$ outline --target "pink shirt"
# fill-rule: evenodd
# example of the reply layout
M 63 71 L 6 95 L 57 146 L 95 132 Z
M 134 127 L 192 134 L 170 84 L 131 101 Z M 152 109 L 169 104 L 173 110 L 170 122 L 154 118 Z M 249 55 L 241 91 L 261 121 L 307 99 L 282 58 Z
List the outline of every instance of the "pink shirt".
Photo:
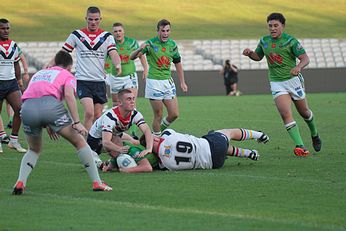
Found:
M 76 93 L 76 78 L 67 70 L 57 66 L 55 66 L 50 68 L 41 70 L 34 75 L 31 79 L 28 88 L 24 92 L 22 96 L 22 101 L 32 98 L 39 98 L 43 96 L 53 96 L 57 99 L 61 101 L 64 96 L 64 87 L 69 86 L 73 87 L 73 88 Z

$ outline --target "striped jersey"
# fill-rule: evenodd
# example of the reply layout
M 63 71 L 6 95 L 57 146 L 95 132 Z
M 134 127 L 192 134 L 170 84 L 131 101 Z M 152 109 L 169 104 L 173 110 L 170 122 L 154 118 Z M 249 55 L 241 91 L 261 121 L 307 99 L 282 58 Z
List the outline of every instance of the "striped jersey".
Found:
M 132 125 L 133 124 L 137 124 L 135 125 L 140 126 L 142 124 L 146 123 L 143 116 L 139 111 L 135 110 L 130 113 L 129 114 L 126 118 L 123 118 L 121 114 L 120 113 L 119 107 L 113 107 L 105 112 L 102 116 L 97 119 L 92 126 L 89 132 L 90 135 L 95 138 L 102 138 L 102 133 L 103 131 L 110 132 L 114 134 L 119 136 L 124 132 L 128 130 Z
M 135 73 L 136 69 L 135 63 L 134 60 L 130 60 L 130 57 L 131 53 L 139 48 L 138 42 L 135 39 L 127 37 L 124 37 L 124 42 L 122 43 L 116 42 L 116 44 L 117 50 L 121 60 L 121 66 L 122 72 L 120 77 L 129 75 Z M 112 62 L 111 57 L 107 56 L 105 67 L 106 72 L 111 74 L 114 76 L 118 75 L 117 74 L 116 70 Z
M 105 81 L 106 74 L 104 70 L 105 60 L 109 51 L 116 50 L 114 38 L 109 32 L 104 31 L 100 29 L 95 32 L 89 32 L 85 27 L 84 29 L 78 30 L 73 31 L 67 39 L 62 48 L 71 53 L 75 47 L 76 49 L 77 60 L 75 77 L 76 76 L 77 80 L 96 81 Z
M 7 41 L 0 41 L 0 80 L 11 80 L 16 78 L 15 75 L 14 63 L 18 62 L 20 60 L 20 56 L 21 52 L 18 46 L 15 41 L 9 40 L 5 40 Z
M 161 161 L 160 163 L 161 167 L 165 167 L 170 170 L 202 169 L 212 169 L 212 163 L 211 152 L 209 143 L 206 139 L 202 138 L 198 138 L 191 135 L 178 133 L 171 129 L 167 129 L 163 131 L 157 153 Z

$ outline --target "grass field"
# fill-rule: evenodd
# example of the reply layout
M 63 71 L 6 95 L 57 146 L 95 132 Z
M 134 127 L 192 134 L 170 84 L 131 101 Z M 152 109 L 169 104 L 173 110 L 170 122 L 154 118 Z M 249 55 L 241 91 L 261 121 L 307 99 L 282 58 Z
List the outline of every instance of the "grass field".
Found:
M 256 39 L 267 33 L 266 22 L 266 16 L 272 12 L 282 12 L 287 18 L 286 31 L 298 38 L 346 38 L 345 17 L 346 4 L 345 0 L 334 0 L 328 1 L 310 0 L 306 1 L 296 0 L 287 1 L 261 0 L 256 1 L 246 0 L 241 1 L 233 0 L 220 0 L 210 1 L 204 0 L 194 1 L 177 0 L 173 1 L 163 0 L 154 1 L 146 0 L 123 1 L 117 0 L 96 0 L 91 2 L 86 0 L 72 1 L 64 0 L 56 1 L 48 0 L 43 3 L 39 0 L 32 0 L 20 1 L 16 0 L 7 2 L 1 6 L 1 16 L 10 20 L 12 24 L 11 38 L 17 41 L 64 41 L 71 32 L 86 25 L 84 20 L 86 8 L 92 5 L 100 6 L 103 18 L 102 28 L 109 30 L 115 21 L 121 21 L 126 27 L 127 35 L 144 40 L 154 36 L 158 19 L 167 18 L 172 22 L 172 37 L 176 39 L 233 39 L 237 38 Z
M 251 128 L 265 131 L 272 138 L 266 146 L 253 141 L 237 142 L 238 146 L 256 148 L 261 154 L 260 160 L 256 162 L 247 159 L 229 158 L 221 170 L 208 170 L 173 172 L 155 172 L 151 174 L 141 174 L 129 175 L 117 173 L 101 173 L 103 179 L 113 186 L 114 191 L 110 193 L 96 193 L 91 191 L 91 184 L 72 147 L 64 141 L 52 142 L 45 136 L 44 151 L 28 181 L 27 190 L 23 196 L 14 196 L 10 195 L 17 176 L 22 155 L 3 147 L 5 153 L 0 156 L 0 230 L 86 230 L 97 229 L 120 230 L 270 230 L 346 230 L 345 210 L 346 206 L 345 193 L 346 189 L 345 150 L 343 146 L 346 123 L 346 93 L 336 94 L 309 94 L 308 98 L 323 140 L 323 150 L 317 154 L 313 153 L 305 158 L 298 158 L 293 155 L 293 145 L 281 123 L 270 95 L 258 95 L 235 97 L 179 97 L 181 116 L 172 126 L 176 130 L 200 136 L 212 129 L 238 127 Z M 307 147 L 312 151 L 308 130 L 302 119 L 295 115 Z M 150 122 L 152 117 L 148 102 L 141 97 L 138 102 L 138 108 Z

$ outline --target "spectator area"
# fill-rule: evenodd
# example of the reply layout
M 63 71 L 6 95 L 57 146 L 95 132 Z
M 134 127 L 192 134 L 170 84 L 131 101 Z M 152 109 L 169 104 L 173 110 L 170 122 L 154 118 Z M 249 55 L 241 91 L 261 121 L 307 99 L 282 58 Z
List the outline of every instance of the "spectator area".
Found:
M 252 49 L 256 48 L 258 40 L 181 40 L 177 42 L 182 58 L 184 70 L 189 71 L 212 70 L 220 70 L 225 59 L 229 59 L 242 70 L 252 70 L 267 69 L 265 58 L 259 62 L 253 61 L 246 57 L 242 56 L 242 52 L 244 48 L 248 47 Z M 310 63 L 308 68 L 346 68 L 346 40 L 334 39 L 302 39 L 301 42 L 310 57 Z M 57 51 L 62 47 L 63 42 L 20 42 L 18 43 L 29 61 L 30 71 L 32 73 L 41 68 L 49 62 Z M 142 69 L 140 62 L 136 60 L 137 70 L 141 71 Z M 75 60 L 74 51 L 72 54 Z M 143 41 L 138 42 L 142 43 Z

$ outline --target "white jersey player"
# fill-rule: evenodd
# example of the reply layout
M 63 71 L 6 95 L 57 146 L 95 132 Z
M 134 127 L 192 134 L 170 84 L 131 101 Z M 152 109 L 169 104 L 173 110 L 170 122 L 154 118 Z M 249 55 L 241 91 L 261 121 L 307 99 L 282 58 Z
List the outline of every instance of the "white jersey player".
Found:
M 165 129 L 160 137 L 154 137 L 154 141 L 153 152 L 157 154 L 161 161 L 160 166 L 171 170 L 202 169 L 208 169 L 221 168 L 224 164 L 227 155 L 232 156 L 248 158 L 254 160 L 258 160 L 259 156 L 258 151 L 235 147 L 229 144 L 230 140 L 234 140 L 241 141 L 251 139 L 255 139 L 261 143 L 265 143 L 269 141 L 269 137 L 265 134 L 261 132 L 247 129 L 237 128 L 232 129 L 224 129 L 215 131 L 211 131 L 206 135 L 202 136 L 202 138 L 198 138 L 192 135 L 178 133 L 171 129 Z

